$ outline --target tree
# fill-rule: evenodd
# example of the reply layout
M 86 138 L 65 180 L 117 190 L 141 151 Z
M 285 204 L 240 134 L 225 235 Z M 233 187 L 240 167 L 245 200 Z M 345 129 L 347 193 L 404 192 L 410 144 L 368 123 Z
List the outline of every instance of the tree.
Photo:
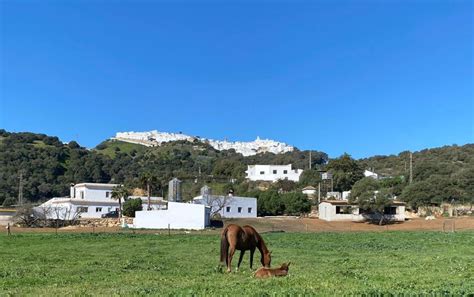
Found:
M 280 179 L 278 180 L 272 184 L 272 188 L 276 189 L 277 191 L 285 193 L 286 192 L 290 192 L 296 189 L 297 187 L 297 183 L 293 181 L 286 179 Z
M 349 202 L 358 205 L 360 210 L 375 214 L 380 217 L 379 225 L 383 224 L 385 216 L 385 209 L 392 205 L 394 197 L 393 192 L 393 188 L 385 187 L 384 186 L 393 184 L 390 182 L 376 180 L 370 177 L 366 177 L 356 182 L 352 188 L 349 198 Z
M 369 213 L 375 213 L 380 218 L 379 225 L 381 225 L 384 223 L 385 215 L 385 209 L 391 206 L 393 202 L 393 196 L 389 189 L 381 189 L 377 191 L 368 190 L 363 192 L 356 197 L 351 195 L 350 202 L 358 205 L 360 210 Z
M 321 173 L 316 170 L 304 170 L 300 177 L 299 182 L 299 183 L 301 187 L 312 186 L 317 187 L 318 185 L 321 181 Z
M 327 169 L 333 176 L 334 190 L 341 192 L 350 190 L 356 182 L 364 177 L 363 170 L 359 163 L 352 159 L 349 154 L 345 153 L 340 157 L 335 159 L 331 159 L 328 164 Z
M 151 210 L 151 191 L 152 187 L 156 187 L 159 185 L 159 181 L 157 177 L 155 175 L 150 172 L 144 172 L 140 177 L 140 183 L 145 189 L 147 193 L 147 202 L 148 200 L 147 210 Z
M 211 211 L 210 216 L 212 218 L 216 217 L 222 209 L 223 209 L 231 203 L 232 199 L 232 197 L 228 195 L 203 195 L 203 201 L 206 205 L 211 207 Z
M 126 216 L 131 217 L 135 217 L 135 212 L 137 211 L 141 211 L 142 209 L 142 202 L 141 198 L 136 198 L 138 199 L 130 199 L 126 201 L 125 202 L 123 205 L 123 214 Z
M 263 192 L 259 195 L 257 199 L 258 213 L 260 215 L 282 215 L 284 212 L 284 205 L 280 195 L 279 195 L 277 191 L 273 190 L 270 190 Z
M 293 192 L 289 193 L 285 193 L 281 195 L 281 199 L 284 205 L 284 210 L 285 214 L 290 215 L 300 215 L 304 213 L 308 213 L 311 209 L 311 203 L 308 199 L 303 193 L 297 192 Z
M 118 185 L 112 189 L 112 198 L 118 200 L 119 204 L 119 218 L 123 217 L 122 216 L 122 199 L 123 199 L 127 198 L 130 194 L 130 190 L 124 186 L 122 185 Z
M 381 188 L 381 187 L 380 183 L 376 180 L 370 177 L 365 177 L 356 182 L 353 186 L 351 190 L 350 197 L 354 199 L 355 200 L 357 200 L 357 198 L 365 193 L 370 192 L 368 193 L 373 193 L 379 189 Z

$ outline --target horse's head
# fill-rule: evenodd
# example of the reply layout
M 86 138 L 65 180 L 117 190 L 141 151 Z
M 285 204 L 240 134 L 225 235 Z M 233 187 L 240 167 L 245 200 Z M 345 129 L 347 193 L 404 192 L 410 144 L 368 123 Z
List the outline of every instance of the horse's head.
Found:
M 271 251 L 267 251 L 262 254 L 261 261 L 262 265 L 267 268 L 270 268 L 271 264 Z

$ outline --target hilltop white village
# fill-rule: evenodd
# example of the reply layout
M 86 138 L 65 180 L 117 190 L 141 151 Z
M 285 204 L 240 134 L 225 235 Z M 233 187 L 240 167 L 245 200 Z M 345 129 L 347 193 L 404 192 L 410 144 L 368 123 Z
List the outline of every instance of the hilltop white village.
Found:
M 238 197 L 231 192 L 226 195 L 214 195 L 211 188 L 207 186 L 203 187 L 199 196 L 194 197 L 185 203 L 181 193 L 181 181 L 175 177 L 169 183 L 169 189 L 168 197 L 151 197 L 148 203 L 148 196 L 129 196 L 124 199 L 141 199 L 143 211 L 137 211 L 132 224 L 128 225 L 122 221 L 122 225 L 134 228 L 150 228 L 161 229 L 165 228 L 182 229 L 203 229 L 210 225 L 211 217 L 216 216 L 223 218 L 257 218 L 257 199 L 252 197 Z M 81 183 L 71 185 L 69 197 L 59 197 L 53 198 L 35 208 L 35 211 L 50 219 L 72 220 L 80 218 L 87 219 L 97 219 L 107 217 L 120 211 L 118 201 L 112 198 L 112 190 L 120 184 Z M 276 154 L 294 151 L 294 147 L 281 142 L 267 139 L 263 140 L 259 138 L 251 142 L 235 142 L 212 140 L 176 133 L 159 132 L 155 130 L 147 132 L 118 132 L 113 139 L 148 146 L 159 146 L 167 142 L 183 140 L 190 141 L 204 141 L 219 151 L 232 149 L 245 156 L 249 156 L 264 152 L 270 152 Z M 341 193 L 337 192 L 328 192 L 326 197 L 321 198 L 318 190 L 310 185 L 302 189 L 302 193 L 313 199 L 317 197 L 319 218 L 328 221 L 363 221 L 367 216 L 358 210 L 359 208 L 349 203 L 348 198 L 350 191 Z M 292 164 L 282 165 L 255 164 L 247 166 L 246 177 L 249 181 L 264 181 L 273 183 L 279 180 L 287 180 L 298 182 L 304 169 L 293 168 Z M 392 206 L 386 211 L 391 220 L 400 221 L 405 220 L 405 203 L 398 201 L 394 201 Z M 376 179 L 380 177 L 374 172 L 365 169 L 364 176 Z M 331 179 L 331 175 L 323 172 L 322 179 Z

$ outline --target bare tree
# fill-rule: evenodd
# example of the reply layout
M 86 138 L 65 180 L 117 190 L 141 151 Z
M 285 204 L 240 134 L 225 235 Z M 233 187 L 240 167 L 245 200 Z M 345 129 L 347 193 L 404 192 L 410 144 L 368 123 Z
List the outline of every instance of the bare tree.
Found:
M 18 209 L 14 218 L 19 224 L 24 226 L 31 227 L 35 226 L 38 220 L 34 213 L 34 212 L 33 208 L 31 204 L 25 204 L 18 208 Z
M 211 217 L 213 217 L 220 213 L 224 208 L 231 204 L 233 197 L 229 195 L 224 195 L 220 196 L 216 195 L 203 195 L 203 204 L 204 204 L 211 207 L 211 214 L 210 212 Z

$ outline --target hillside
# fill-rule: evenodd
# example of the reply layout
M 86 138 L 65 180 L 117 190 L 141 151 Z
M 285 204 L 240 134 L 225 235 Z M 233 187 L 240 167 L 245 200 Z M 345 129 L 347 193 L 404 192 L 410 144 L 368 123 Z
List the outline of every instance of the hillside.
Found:
M 245 157 L 232 150 L 219 151 L 202 142 L 177 141 L 166 143 L 158 147 L 149 147 L 112 140 L 105 141 L 92 150 L 85 149 L 73 141 L 65 145 L 56 137 L 31 133 L 11 133 L 0 129 L 0 205 L 7 200 L 8 204 L 14 203 L 18 196 L 20 173 L 23 181 L 23 195 L 26 201 L 34 202 L 68 194 L 69 183 L 90 182 L 102 182 L 125 183 L 133 187 L 140 187 L 139 176 L 146 172 L 152 172 L 160 181 L 155 190 L 156 194 L 166 194 L 167 183 L 173 176 L 183 180 L 183 194 L 188 199 L 199 192 L 199 188 L 205 184 L 212 184 L 217 193 L 224 192 L 230 187 L 229 183 L 230 179 L 238 180 L 238 184 L 242 183 L 245 175 L 246 165 L 257 163 L 280 164 L 290 163 L 299 168 L 307 168 L 309 152 L 296 150 L 285 154 L 266 153 Z M 327 155 L 321 152 L 313 151 L 312 163 L 314 167 L 321 166 L 327 161 Z M 248 185 L 245 185 L 244 190 L 248 190 Z
M 427 171 L 429 169 L 445 174 L 455 172 L 462 168 L 474 163 L 474 144 L 467 144 L 463 146 L 446 146 L 438 148 L 426 149 L 419 151 L 413 153 L 413 166 L 414 180 L 425 178 L 428 173 L 429 175 L 431 170 Z M 361 165 L 365 168 L 371 168 L 376 172 L 385 176 L 409 176 L 409 171 L 410 153 L 407 150 L 396 155 L 384 156 L 375 156 L 359 160 Z M 426 169 L 428 163 L 430 168 Z
M 474 195 L 474 145 L 454 146 L 422 150 L 413 154 L 413 183 L 408 185 L 408 151 L 395 156 L 376 156 L 366 159 L 354 160 L 347 155 L 330 160 L 324 152 L 312 151 L 312 170 L 307 170 L 309 166 L 309 151 L 294 150 L 283 154 L 262 153 L 246 157 L 232 150 L 217 150 L 207 143 L 200 141 L 177 141 L 164 143 L 160 146 L 150 147 L 113 140 L 106 140 L 90 151 L 73 141 L 65 145 L 56 137 L 31 133 L 11 133 L 0 129 L 0 203 L 6 205 L 16 203 L 19 189 L 20 175 L 23 183 L 23 194 L 25 201 L 35 202 L 53 197 L 68 195 L 68 187 L 70 183 L 88 182 L 101 182 L 124 183 L 131 187 L 142 187 L 140 176 L 149 171 L 159 179 L 152 190 L 154 195 L 167 195 L 167 182 L 175 176 L 182 180 L 183 195 L 185 199 L 190 199 L 199 193 L 199 189 L 205 184 L 210 185 L 216 194 L 225 194 L 231 187 L 238 195 L 251 195 L 259 198 L 259 208 L 263 207 L 265 199 L 275 202 L 284 198 L 279 192 L 296 192 L 308 185 L 317 186 L 321 179 L 318 170 L 328 169 L 334 173 L 334 189 L 341 191 L 351 189 L 352 185 L 363 177 L 362 173 L 364 169 L 373 168 L 376 172 L 394 178 L 385 180 L 394 190 L 394 194 L 415 205 L 437 203 L 444 201 L 470 201 Z M 291 164 L 296 168 L 305 169 L 299 183 L 289 182 L 270 183 L 249 182 L 245 180 L 245 170 L 249 164 Z M 263 195 L 257 190 L 263 187 L 271 189 L 268 194 Z M 322 194 L 331 187 L 323 183 Z

